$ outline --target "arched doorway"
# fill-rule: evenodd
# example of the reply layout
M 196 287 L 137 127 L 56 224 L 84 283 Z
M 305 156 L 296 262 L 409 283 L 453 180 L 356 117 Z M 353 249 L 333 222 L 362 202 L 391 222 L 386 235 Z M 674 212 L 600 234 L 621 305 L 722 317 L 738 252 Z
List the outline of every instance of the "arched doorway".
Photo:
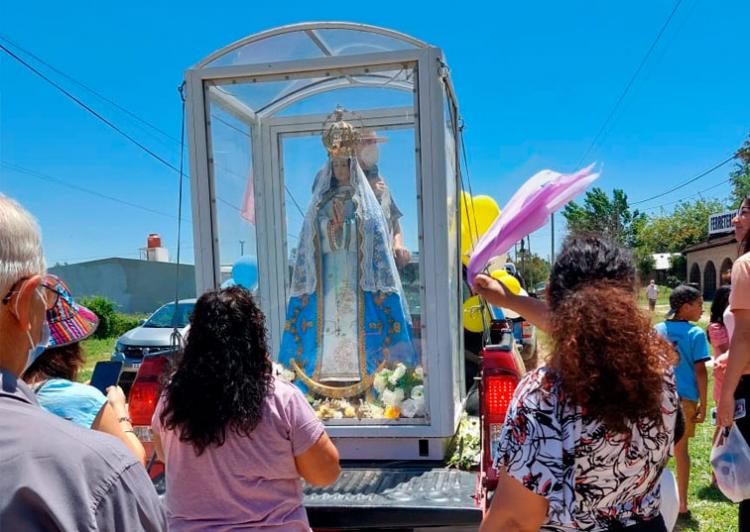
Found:
M 731 269 L 733 264 L 731 259 L 727 257 L 722 263 L 720 270 L 720 285 L 731 284 Z
M 691 284 L 693 283 L 700 287 L 701 281 L 701 276 L 700 269 L 697 263 L 693 263 L 690 272 L 689 281 Z
M 704 273 L 703 295 L 705 299 L 709 300 L 713 298 L 716 290 L 716 284 L 717 278 L 716 273 L 716 269 L 712 261 L 708 261 L 705 266 Z

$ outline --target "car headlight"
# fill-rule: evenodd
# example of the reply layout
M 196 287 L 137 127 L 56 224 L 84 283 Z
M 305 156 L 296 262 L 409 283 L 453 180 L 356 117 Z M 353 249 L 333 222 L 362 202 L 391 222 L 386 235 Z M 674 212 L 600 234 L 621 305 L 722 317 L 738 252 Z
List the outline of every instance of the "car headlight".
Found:
M 118 341 L 117 341 L 115 345 L 115 352 L 118 353 L 123 353 L 125 349 L 125 345 L 122 342 Z

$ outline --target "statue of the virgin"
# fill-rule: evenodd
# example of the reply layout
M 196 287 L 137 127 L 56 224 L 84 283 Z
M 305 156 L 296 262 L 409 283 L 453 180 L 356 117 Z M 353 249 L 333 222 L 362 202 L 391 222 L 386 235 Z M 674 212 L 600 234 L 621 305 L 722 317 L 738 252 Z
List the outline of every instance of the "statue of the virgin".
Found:
M 329 158 L 315 177 L 312 196 L 302 227 L 298 249 L 294 260 L 285 327 L 278 362 L 295 372 L 295 384 L 314 396 L 333 398 L 356 398 L 370 393 L 374 376 L 378 371 L 401 364 L 413 369 L 419 362 L 411 337 L 411 320 L 393 255 L 387 220 L 356 158 L 358 131 L 343 119 L 343 112 L 338 108 L 333 119 L 324 129 L 323 142 Z

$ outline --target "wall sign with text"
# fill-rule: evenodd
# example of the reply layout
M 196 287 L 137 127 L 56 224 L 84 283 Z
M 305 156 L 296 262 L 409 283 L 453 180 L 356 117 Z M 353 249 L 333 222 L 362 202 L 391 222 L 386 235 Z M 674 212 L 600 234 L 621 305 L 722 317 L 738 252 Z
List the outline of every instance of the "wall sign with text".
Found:
M 709 224 L 708 231 L 709 235 L 732 232 L 734 228 L 731 220 L 736 216 L 737 212 L 735 211 L 730 211 L 709 216 Z

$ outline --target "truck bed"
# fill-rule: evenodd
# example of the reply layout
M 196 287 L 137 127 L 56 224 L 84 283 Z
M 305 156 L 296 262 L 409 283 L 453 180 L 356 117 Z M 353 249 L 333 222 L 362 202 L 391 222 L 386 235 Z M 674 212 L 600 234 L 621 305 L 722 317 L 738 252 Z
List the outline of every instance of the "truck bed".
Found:
M 344 462 L 339 479 L 331 486 L 320 488 L 305 485 L 305 506 L 312 527 L 345 529 L 364 528 L 410 528 L 436 526 L 449 527 L 476 526 L 481 522 L 482 514 L 474 499 L 477 477 L 476 473 L 447 468 L 441 463 L 408 462 L 360 463 Z

